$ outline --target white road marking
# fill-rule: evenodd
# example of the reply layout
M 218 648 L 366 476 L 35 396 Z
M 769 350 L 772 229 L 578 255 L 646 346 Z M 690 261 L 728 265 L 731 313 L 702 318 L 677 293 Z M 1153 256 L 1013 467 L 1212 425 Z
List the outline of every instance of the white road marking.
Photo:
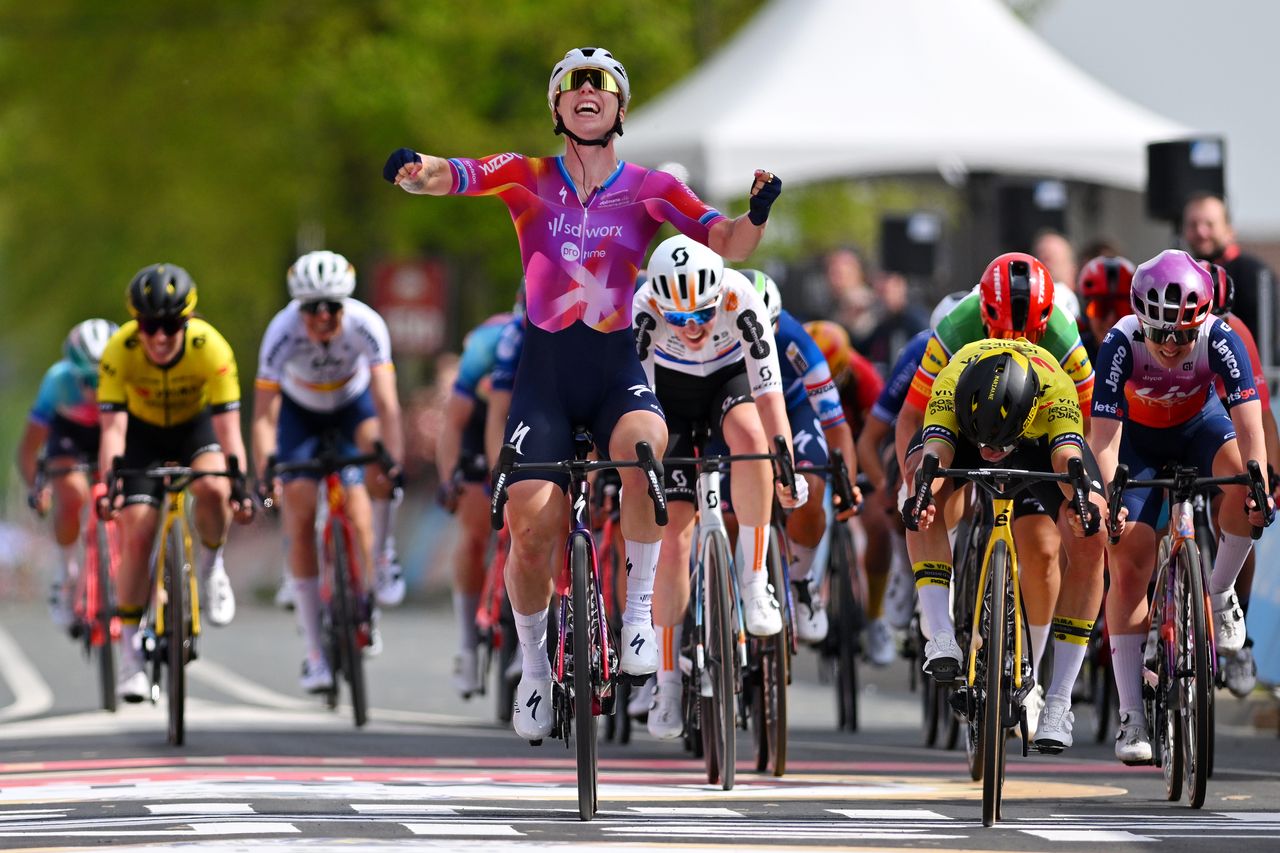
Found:
M 1119 830 L 1065 829 L 1039 830 L 1029 830 L 1023 829 L 1019 831 L 1051 841 L 1080 842 L 1095 844 L 1121 842 L 1158 842 L 1157 838 Z
M 245 803 L 225 803 L 215 802 L 211 803 L 186 802 L 182 803 L 166 803 L 145 805 L 152 815 L 175 815 L 179 816 L 194 815 L 256 814 L 254 807 Z
M 138 837 L 163 837 L 245 835 L 288 834 L 300 834 L 301 830 L 291 823 L 271 822 L 230 821 L 216 823 L 184 824 L 170 829 L 148 830 L 110 830 L 111 838 Z M 0 837 L 94 837 L 102 839 L 103 829 L 86 830 L 51 830 L 10 832 L 0 831 Z
M 712 817 L 726 817 L 739 818 L 743 817 L 742 813 L 725 807 L 633 807 L 628 807 L 629 811 L 648 816 L 689 816 Z
M 42 714 L 53 706 L 54 697 L 50 688 L 10 634 L 0 626 L 0 675 L 9 686 L 15 698 L 14 702 L 0 710 L 0 722 Z
M 396 804 L 392 803 L 360 804 L 353 803 L 349 806 L 353 811 L 363 814 L 382 814 L 386 813 L 399 814 L 412 813 L 445 816 L 457 816 L 458 810 L 451 807 L 404 803 Z
M 444 837 L 509 836 L 521 836 L 525 835 L 508 824 L 450 823 L 402 823 L 401 825 L 416 835 Z
M 1214 812 L 1213 814 L 1239 821 L 1250 822 L 1280 822 L 1280 812 Z
M 934 811 L 919 809 L 889 809 L 885 810 L 869 809 L 827 809 L 826 811 L 857 820 L 895 820 L 936 821 L 949 821 L 953 819 Z

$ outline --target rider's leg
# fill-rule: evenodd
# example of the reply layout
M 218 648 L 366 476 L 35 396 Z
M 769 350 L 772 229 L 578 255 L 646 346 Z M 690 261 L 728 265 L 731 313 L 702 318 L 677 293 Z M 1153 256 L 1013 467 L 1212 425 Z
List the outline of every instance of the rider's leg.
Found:
M 133 503 L 125 506 L 118 515 L 117 526 L 120 534 L 121 550 L 116 586 L 118 610 L 121 623 L 119 677 L 121 692 L 128 698 L 141 702 L 142 692 L 125 693 L 126 688 L 133 689 L 126 682 L 143 671 L 143 660 L 136 642 L 139 623 L 147 608 L 150 589 L 149 562 L 159 520 L 159 513 L 155 506 L 145 503 Z
M 761 636 L 773 636 L 782 628 L 781 614 L 773 595 L 769 592 L 767 562 L 769 526 L 774 490 L 772 486 L 772 464 L 767 460 L 732 462 L 730 485 L 734 509 L 739 523 L 736 563 L 748 632 Z M 721 421 L 721 431 L 732 454 L 759 454 L 768 452 L 768 445 L 757 408 L 747 400 L 730 408 Z
M 53 498 L 53 526 L 54 536 L 60 550 L 60 581 L 64 582 L 78 575 L 79 562 L 77 558 L 82 515 L 90 494 L 90 486 L 85 473 L 73 471 L 65 475 L 53 478 L 51 483 Z M 73 457 L 55 457 L 48 460 L 49 468 L 74 464 L 78 461 Z
M 200 564 L 201 578 L 207 581 L 213 572 L 222 567 L 223 549 L 231 521 L 232 511 L 229 502 L 231 487 L 230 480 L 225 477 L 202 477 L 193 481 L 189 488 L 195 507 L 193 520 L 194 526 L 203 546 Z M 219 450 L 202 452 L 190 462 L 192 469 L 199 471 L 223 471 L 227 469 L 225 455 Z
M 1079 673 L 1102 601 L 1104 585 L 1104 532 L 1078 539 L 1070 529 L 1065 501 L 1058 513 L 1058 532 L 1067 552 L 1068 564 L 1059 593 L 1053 618 L 1054 648 L 1053 679 L 1046 696 L 1070 703 L 1071 691 Z
M 1050 627 L 1062 582 L 1062 570 L 1060 554 L 1063 539 L 1053 518 L 1041 512 L 1019 516 L 1015 511 L 1013 530 L 1018 555 L 1020 584 L 1028 622 L 1032 652 L 1033 676 L 1040 682 L 1040 667 L 1050 634 Z
M 454 556 L 453 605 L 458 634 L 458 654 L 455 661 L 454 686 L 460 693 L 467 694 L 479 689 L 479 674 L 477 669 L 476 648 L 478 641 L 476 625 L 476 613 L 485 578 L 485 562 L 490 538 L 489 503 L 482 486 L 477 483 L 464 483 L 459 494 L 456 511 L 458 537 Z
M 907 530 L 905 536 L 918 596 L 921 614 L 921 630 L 927 640 L 941 632 L 955 634 L 951 612 L 950 587 L 953 575 L 952 554 L 944 518 L 945 508 L 955 493 L 952 482 L 946 480 L 934 497 L 940 512 L 928 529 L 915 531 Z
M 1236 581 L 1252 548 L 1251 528 L 1248 521 L 1245 505 L 1247 490 L 1244 486 L 1222 486 L 1222 502 L 1218 517 L 1219 531 L 1218 549 L 1208 583 L 1218 649 L 1224 652 L 1235 652 L 1243 647 L 1245 638 L 1244 615 L 1235 590 Z M 1230 476 L 1244 470 L 1237 442 L 1231 439 L 1223 444 L 1214 455 L 1212 466 L 1214 476 Z
M 647 475 L 639 468 L 623 468 L 619 470 L 622 483 L 620 506 L 620 525 L 625 544 L 627 567 L 627 600 L 622 624 L 632 626 L 648 626 L 652 624 L 651 602 L 663 531 L 656 523 L 652 504 L 649 498 Z M 636 459 L 635 445 L 639 442 L 648 442 L 656 458 L 661 458 L 667 446 L 667 430 L 665 421 L 652 411 L 633 410 L 625 413 L 618 419 L 609 439 L 609 458 L 619 461 Z
M 1131 518 L 1119 542 L 1110 548 L 1108 569 L 1110 580 L 1105 601 L 1107 626 L 1110 639 L 1114 675 L 1119 697 L 1119 710 L 1123 719 L 1127 715 L 1132 724 L 1145 720 L 1142 698 L 1143 645 L 1146 639 L 1148 616 L 1147 588 L 1151 578 L 1157 546 L 1157 534 L 1150 525 L 1135 521 Z
M 523 671 L 527 677 L 550 678 L 550 665 L 546 650 L 547 609 L 551 599 L 553 561 L 563 540 L 563 532 L 567 524 L 567 507 L 563 492 L 557 484 L 546 480 L 521 480 L 508 486 L 507 522 L 511 536 L 511 548 L 505 568 L 505 586 L 512 608 L 522 652 Z
M 373 571 L 375 592 L 379 603 L 391 606 L 399 604 L 404 598 L 404 587 L 398 564 L 393 563 L 395 520 L 401 497 L 394 493 L 393 483 L 387 478 L 379 465 L 375 463 L 366 467 L 365 481 L 370 497 L 370 551 L 372 558 L 366 563 L 367 571 Z M 374 416 L 363 420 L 354 431 L 355 444 L 362 454 L 372 452 L 380 435 L 379 422 Z
M 315 528 L 318 487 L 315 479 L 297 478 L 283 484 L 283 525 L 288 544 L 288 560 L 294 591 L 296 620 L 303 635 L 306 654 L 309 661 L 317 663 L 324 659 L 321 632 L 321 600 Z
M 789 573 L 792 581 L 807 580 L 811 573 L 815 554 L 825 531 L 827 518 L 822 497 L 826 488 L 825 478 L 815 473 L 796 472 L 804 476 L 808 484 L 810 499 L 803 505 L 792 510 L 786 520 L 786 529 L 791 548 L 792 560 Z
M 657 690 L 648 722 L 650 733 L 663 740 L 677 737 L 683 728 L 680 700 L 682 676 L 679 660 L 683 624 L 690 596 L 689 557 L 694 524 L 694 505 L 686 500 L 673 500 L 668 505 L 669 521 L 663 533 L 662 547 L 657 569 L 658 581 L 655 585 L 653 597 L 653 619 L 659 655 L 656 677 Z

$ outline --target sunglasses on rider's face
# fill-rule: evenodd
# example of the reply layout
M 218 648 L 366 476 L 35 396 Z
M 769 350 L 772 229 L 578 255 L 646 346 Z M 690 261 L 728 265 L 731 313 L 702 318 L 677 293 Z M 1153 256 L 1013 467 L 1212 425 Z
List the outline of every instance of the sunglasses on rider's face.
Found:
M 1189 344 L 1196 340 L 1199 334 L 1199 328 L 1170 330 L 1155 328 L 1143 324 L 1143 330 L 1144 336 L 1155 344 L 1160 345 L 1170 341 L 1175 344 L 1180 346 Z
M 676 327 L 684 327 L 691 324 L 704 325 L 711 321 L 715 317 L 716 309 L 715 306 L 688 312 L 674 311 L 663 312 L 663 316 L 667 323 Z
M 585 83 L 590 83 L 595 90 L 620 94 L 620 88 L 615 78 L 606 70 L 599 68 L 584 67 L 575 69 L 565 74 L 560 82 L 557 90 L 561 93 L 578 89 Z
M 307 302 L 300 304 L 299 309 L 303 312 L 313 316 L 318 314 L 322 309 L 331 315 L 335 315 L 342 310 L 343 304 L 341 301 L 326 300 L 321 301 Z
M 1105 319 L 1113 315 L 1120 317 L 1129 314 L 1130 302 L 1128 296 L 1105 296 L 1085 300 L 1085 312 L 1087 317 L 1098 320 Z
M 162 318 L 150 317 L 139 317 L 138 322 L 139 330 L 148 335 L 154 335 L 161 331 L 172 337 L 187 326 L 187 319 L 182 317 L 166 317 Z

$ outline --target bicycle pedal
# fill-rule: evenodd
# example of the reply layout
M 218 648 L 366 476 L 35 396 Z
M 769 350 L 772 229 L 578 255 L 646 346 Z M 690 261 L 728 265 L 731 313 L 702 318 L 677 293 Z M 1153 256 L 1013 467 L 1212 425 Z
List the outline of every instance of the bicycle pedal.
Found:
M 616 670 L 618 683 L 625 683 L 633 687 L 642 687 L 651 678 L 655 675 L 649 674 L 636 675 Z
M 965 685 L 953 690 L 948 697 L 948 703 L 952 711 L 960 715 L 967 720 L 973 717 L 976 699 L 973 689 Z
M 543 742 L 543 738 L 538 738 L 540 739 L 530 740 L 529 743 L 532 746 L 541 746 Z
M 1033 745 L 1038 753 L 1045 755 L 1057 755 L 1061 754 L 1065 751 L 1065 747 L 1059 744 L 1037 743 Z

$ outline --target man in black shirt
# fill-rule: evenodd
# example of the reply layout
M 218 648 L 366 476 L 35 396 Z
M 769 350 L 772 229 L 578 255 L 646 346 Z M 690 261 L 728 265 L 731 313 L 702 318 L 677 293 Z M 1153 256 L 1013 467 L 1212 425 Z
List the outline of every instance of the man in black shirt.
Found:
M 1225 268 L 1235 284 L 1235 300 L 1232 310 L 1254 334 L 1258 341 L 1260 353 L 1269 366 L 1280 363 L 1280 342 L 1275 321 L 1276 292 L 1273 272 L 1258 258 L 1242 251 L 1237 243 L 1226 205 L 1221 197 L 1207 193 L 1196 193 L 1184 205 L 1182 221 L 1182 236 L 1188 251 L 1196 257 L 1214 262 Z M 1266 325 L 1262 325 L 1260 298 L 1263 290 L 1269 295 L 1270 313 Z

